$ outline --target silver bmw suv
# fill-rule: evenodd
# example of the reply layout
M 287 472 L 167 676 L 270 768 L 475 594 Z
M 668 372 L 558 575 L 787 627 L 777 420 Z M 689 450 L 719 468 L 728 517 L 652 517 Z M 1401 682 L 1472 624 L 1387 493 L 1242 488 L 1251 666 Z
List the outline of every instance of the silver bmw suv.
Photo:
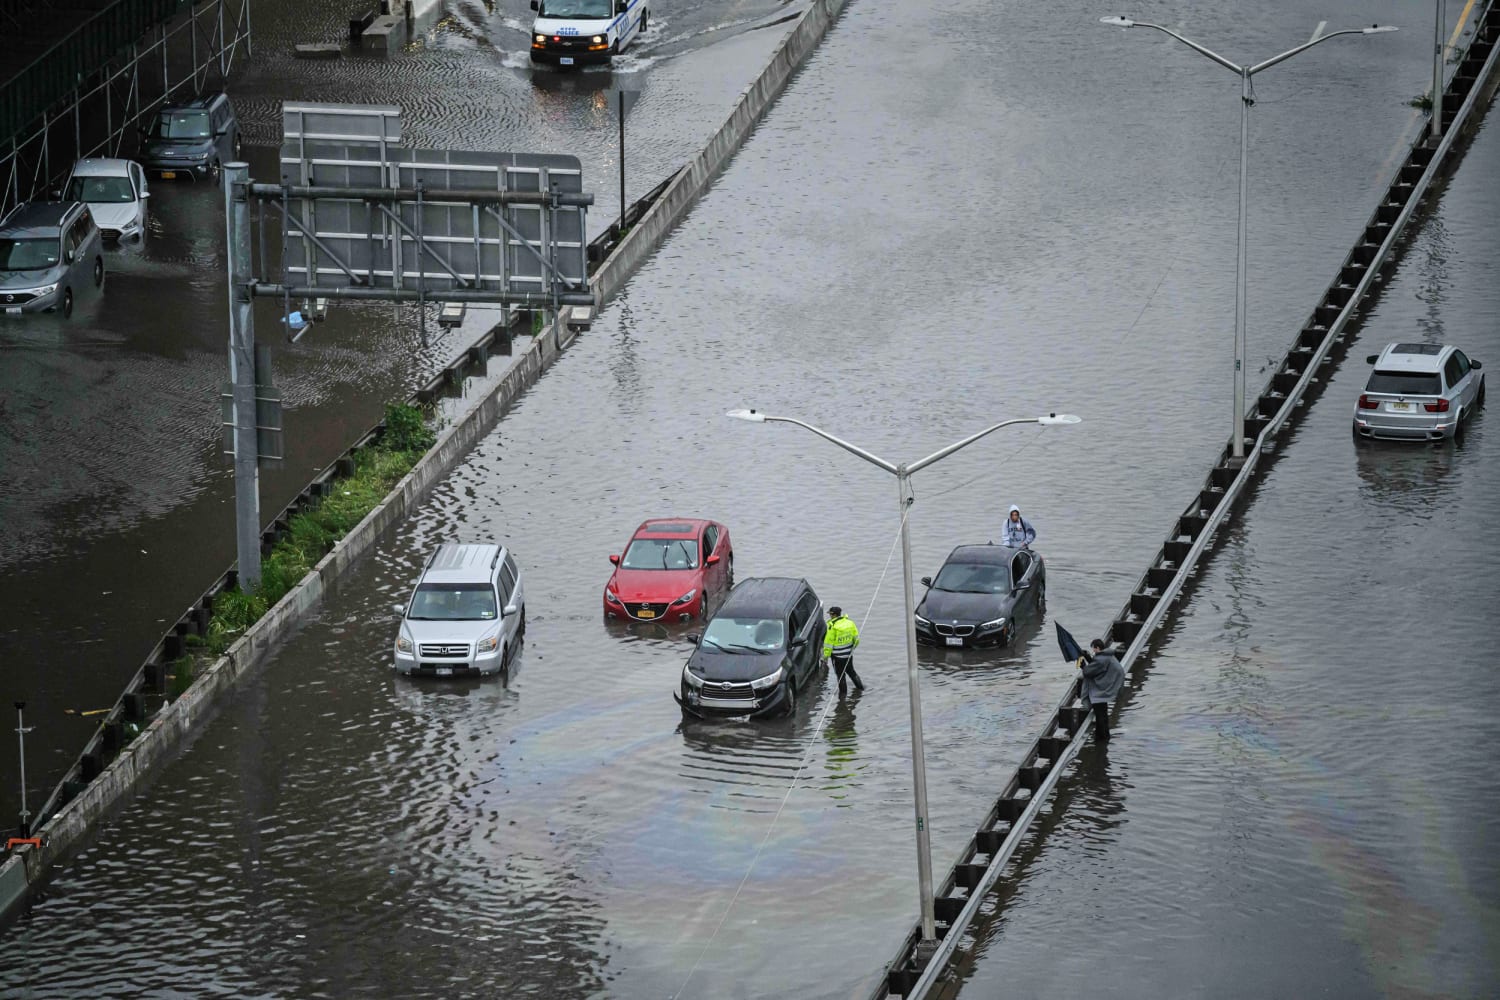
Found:
M 512 554 L 501 545 L 444 543 L 429 558 L 408 603 L 394 608 L 404 616 L 394 646 L 394 668 L 399 674 L 427 676 L 470 676 L 506 673 L 526 627 L 523 579 Z

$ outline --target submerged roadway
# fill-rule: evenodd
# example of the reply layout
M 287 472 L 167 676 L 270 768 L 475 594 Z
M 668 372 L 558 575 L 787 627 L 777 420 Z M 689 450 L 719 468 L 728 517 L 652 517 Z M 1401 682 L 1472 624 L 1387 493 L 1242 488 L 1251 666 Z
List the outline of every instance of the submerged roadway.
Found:
M 413 516 L 400 525 L 194 746 L 56 882 L 0 949 L 0 979 L 26 997 L 180 991 L 289 995 L 845 997 L 871 985 L 916 914 L 895 498 L 887 477 L 800 431 L 724 420 L 740 404 L 805 418 L 891 459 L 915 458 L 994 419 L 1067 409 L 1085 417 L 1077 428 L 1007 430 L 918 476 L 912 526 L 918 574 L 934 570 L 951 546 L 991 538 L 1009 501 L 1029 513 L 1048 563 L 1048 614 L 1081 635 L 1104 628 L 1227 435 L 1237 115 L 1233 82 L 1191 53 L 1098 27 L 1082 3 L 1013 10 L 1005 38 L 933 32 L 932 11 L 854 3 L 715 187 L 599 320 Z M 1464 552 L 1494 552 L 1495 527 L 1479 515 L 1499 468 L 1482 413 L 1463 449 L 1356 448 L 1347 433 L 1361 347 L 1303 421 L 1205 572 L 1187 615 L 1139 676 L 1107 759 L 1090 749 L 1059 792 L 1057 829 L 1027 856 L 1002 920 L 982 926 L 972 995 L 1094 989 L 1103 968 L 1142 996 L 1234 991 L 1290 948 L 1284 992 L 1492 994 L 1495 869 L 1481 844 L 1493 811 L 1495 727 L 1475 708 L 1496 694 L 1476 670 L 1494 574 L 1423 600 Z M 1323 48 L 1258 83 L 1251 193 L 1250 357 L 1278 358 L 1358 231 L 1420 119 L 1405 103 L 1424 88 L 1429 40 L 1418 32 Z M 821 683 L 789 721 L 685 726 L 670 696 L 686 653 L 680 630 L 608 628 L 599 618 L 607 560 L 645 515 L 713 515 L 734 532 L 737 575 L 798 575 L 861 620 L 863 696 L 841 702 Z M 1067 681 L 1048 625 L 1002 653 L 922 653 L 935 866 L 945 867 Z M 410 684 L 389 674 L 393 613 L 433 545 L 448 538 L 505 540 L 527 573 L 529 639 L 510 683 Z M 1358 337 L 1452 339 L 1486 362 L 1496 351 L 1494 128 L 1484 131 Z M 1398 20 L 1397 4 L 1328 10 L 1281 2 L 1248 25 L 1228 11 L 1198 10 L 1180 27 L 1237 58 L 1289 48 L 1325 19 Z M 1103 941 L 1103 967 L 1078 961 L 1084 930 Z M 1466 761 L 1431 755 L 1467 731 Z M 978 23 L 984 12 L 963 0 L 947 23 Z M 1477 808 L 1447 807 L 1462 788 Z

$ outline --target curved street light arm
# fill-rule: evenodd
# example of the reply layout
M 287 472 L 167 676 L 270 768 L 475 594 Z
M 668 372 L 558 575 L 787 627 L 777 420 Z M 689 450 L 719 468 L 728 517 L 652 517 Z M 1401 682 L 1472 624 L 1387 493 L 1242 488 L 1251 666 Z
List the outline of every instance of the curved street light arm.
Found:
M 1132 20 L 1125 27 L 1148 27 L 1162 32 L 1178 40 L 1213 61 L 1239 75 L 1244 72 L 1244 68 L 1228 59 L 1172 30 L 1161 25 L 1152 23 Z M 1105 21 L 1104 23 L 1116 24 L 1120 21 Z
M 892 474 L 896 474 L 898 470 L 895 465 L 867 451 L 807 423 L 796 419 L 769 415 L 763 415 L 764 422 L 785 422 L 801 427 L 819 436 Z
M 1369 29 L 1343 29 L 1322 35 L 1312 40 L 1251 66 L 1245 71 L 1247 76 L 1252 76 L 1312 47 L 1329 39 L 1342 35 L 1371 33 Z
M 1039 423 L 1041 418 L 1014 418 L 993 425 L 955 443 L 951 444 L 928 456 L 906 466 L 905 472 L 910 475 L 1003 427 L 1023 423 Z

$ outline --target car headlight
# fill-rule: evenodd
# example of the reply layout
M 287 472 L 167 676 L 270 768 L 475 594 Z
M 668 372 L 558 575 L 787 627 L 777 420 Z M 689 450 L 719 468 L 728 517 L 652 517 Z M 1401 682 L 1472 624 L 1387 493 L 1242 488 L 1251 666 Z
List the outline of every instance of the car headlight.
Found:
M 538 44 L 544 44 L 546 40 L 546 36 L 541 34 L 536 34 L 534 37 L 534 42 Z
M 982 623 L 979 627 L 981 629 L 989 629 L 998 628 L 1006 624 L 1007 619 L 1004 616 L 996 619 Z
M 605 592 L 605 597 L 608 602 L 616 604 L 623 604 L 623 603 L 617 594 L 613 591 L 607 588 Z
M 596 35 L 592 37 L 592 43 L 597 44 L 602 44 L 605 40 L 603 36 Z
M 137 231 L 140 227 L 138 221 L 132 220 L 124 225 L 121 230 L 121 234 L 129 234 Z
M 678 598 L 672 602 L 673 605 L 684 604 L 693 600 L 696 595 L 696 589 L 693 589 Z
M 689 668 L 685 666 L 683 673 L 683 680 L 686 685 L 695 689 L 701 688 L 705 680 L 692 673 Z
M 919 614 L 914 614 L 915 621 L 920 625 L 931 626 L 931 621 Z
M 396 647 L 400 652 L 409 653 L 413 650 L 413 642 L 409 637 L 403 634 L 399 636 L 396 642 Z
M 50 294 L 57 290 L 58 285 L 54 283 L 30 289 L 29 293 L 35 296 L 40 296 Z
M 784 675 L 783 669 L 779 668 L 771 674 L 754 680 L 750 682 L 753 689 L 758 690 L 764 690 L 773 687 L 781 681 Z
M 476 652 L 491 652 L 497 649 L 499 644 L 498 634 L 494 634 L 480 639 L 476 645 Z

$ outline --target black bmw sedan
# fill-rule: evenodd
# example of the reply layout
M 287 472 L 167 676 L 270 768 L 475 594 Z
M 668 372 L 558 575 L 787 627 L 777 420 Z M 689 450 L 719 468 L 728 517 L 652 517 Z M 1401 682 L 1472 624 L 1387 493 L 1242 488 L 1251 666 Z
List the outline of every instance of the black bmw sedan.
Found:
M 1018 621 L 1041 615 L 1045 602 L 1045 567 L 1043 557 L 1031 550 L 989 544 L 958 546 L 950 554 L 936 577 L 921 578 L 928 589 L 915 611 L 917 641 L 930 645 L 964 648 L 1006 644 L 1014 633 Z

